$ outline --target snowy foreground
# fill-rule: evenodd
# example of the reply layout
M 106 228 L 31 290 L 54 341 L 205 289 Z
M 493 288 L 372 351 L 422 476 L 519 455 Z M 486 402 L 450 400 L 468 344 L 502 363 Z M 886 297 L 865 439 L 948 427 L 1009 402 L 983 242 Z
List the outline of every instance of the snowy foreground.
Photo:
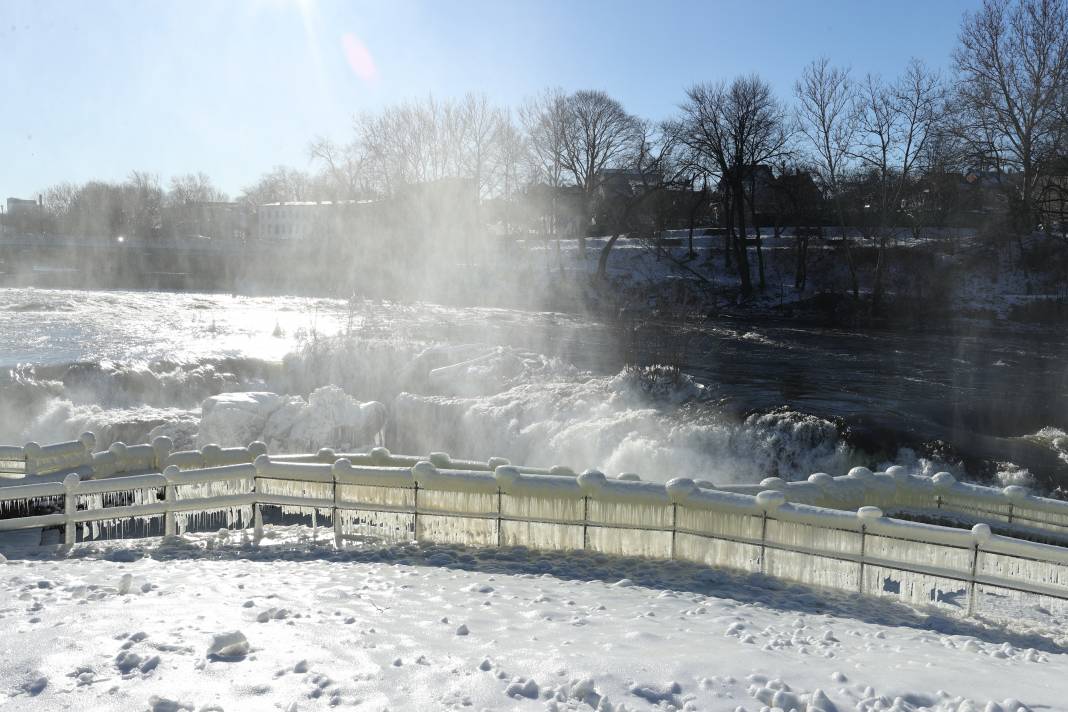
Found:
M 195 534 L 166 540 L 150 539 L 76 545 L 73 549 L 18 546 L 14 539 L 0 540 L 0 669 L 0 710 L 316 710 L 334 706 L 364 710 L 506 709 L 527 710 L 839 710 L 965 710 L 1068 709 L 1068 628 L 1063 621 L 1009 630 L 975 621 L 942 618 L 896 604 L 800 587 L 678 563 L 575 554 L 430 546 L 353 546 L 335 552 L 324 529 L 316 542 L 304 527 L 271 527 L 257 549 L 241 533 Z

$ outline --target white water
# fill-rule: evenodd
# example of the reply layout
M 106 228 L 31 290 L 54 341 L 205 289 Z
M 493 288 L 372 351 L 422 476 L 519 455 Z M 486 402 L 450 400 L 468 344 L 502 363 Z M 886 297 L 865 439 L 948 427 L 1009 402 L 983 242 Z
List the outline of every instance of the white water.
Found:
M 0 382 L 0 442 L 62 441 L 88 430 L 98 433 L 98 448 L 118 440 L 133 444 L 168 434 L 180 449 L 213 442 L 228 447 L 263 438 L 274 452 L 374 445 L 381 417 L 389 417 L 385 444 L 396 452 L 426 453 L 436 451 L 483 460 L 494 454 L 531 465 L 566 464 L 578 470 L 594 467 L 609 473 L 635 472 L 647 479 L 664 481 L 680 475 L 723 482 L 754 482 L 771 475 L 794 480 L 820 470 L 840 475 L 856 464 L 873 464 L 846 444 L 832 422 L 785 407 L 740 418 L 720 410 L 706 388 L 690 379 L 646 378 L 633 372 L 593 373 L 573 366 L 548 342 L 536 350 L 490 345 L 469 338 L 488 324 L 504 325 L 516 334 L 550 322 L 582 333 L 583 322 L 572 317 L 505 310 L 362 304 L 350 311 L 348 303 L 333 300 L 126 292 L 74 292 L 24 289 L 0 291 L 0 329 L 13 337 L 0 344 L 0 364 L 9 363 L 10 374 Z M 213 395 L 235 391 L 274 393 L 269 407 L 251 412 L 231 403 L 202 412 L 201 403 Z M 912 470 L 953 469 L 903 452 L 898 454 Z M 364 404 L 380 400 L 385 411 Z

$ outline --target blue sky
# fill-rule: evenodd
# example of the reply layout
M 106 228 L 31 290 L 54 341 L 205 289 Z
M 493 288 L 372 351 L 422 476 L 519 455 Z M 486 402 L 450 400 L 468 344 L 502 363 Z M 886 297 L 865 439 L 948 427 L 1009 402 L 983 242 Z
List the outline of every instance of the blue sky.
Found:
M 673 2 L 594 2 L 549 0 L 338 2 L 260 0 L 244 2 L 0 0 L 0 196 L 29 196 L 52 183 L 100 178 L 120 181 L 132 168 L 158 173 L 165 183 L 172 175 L 203 170 L 232 196 L 276 164 L 308 168 L 307 144 L 317 135 L 346 139 L 354 113 L 430 93 L 444 97 L 480 90 L 500 104 L 513 105 L 546 86 L 605 89 L 631 111 L 655 120 L 671 115 L 687 85 L 757 71 L 787 98 L 802 66 L 821 53 L 859 73 L 895 74 L 912 55 L 947 68 L 963 11 L 976 8 L 980 0 L 792 0 Z

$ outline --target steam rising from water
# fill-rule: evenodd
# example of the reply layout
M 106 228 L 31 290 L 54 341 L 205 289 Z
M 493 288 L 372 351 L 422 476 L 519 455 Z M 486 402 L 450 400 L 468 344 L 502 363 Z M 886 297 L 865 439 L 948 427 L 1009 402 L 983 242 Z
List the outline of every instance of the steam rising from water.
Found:
M 354 308 L 342 301 L 284 298 L 254 299 L 212 295 L 4 290 L 0 295 L 0 329 L 11 337 L 0 346 L 0 363 L 12 364 L 0 377 L 0 443 L 60 441 L 93 429 L 102 448 L 112 441 L 143 442 L 164 433 L 183 448 L 213 440 L 227 446 L 267 437 L 274 451 L 372 444 L 336 438 L 355 429 L 360 402 L 381 401 L 388 417 L 385 442 L 392 450 L 419 453 L 444 450 L 458 457 L 481 459 L 494 455 L 529 464 L 599 468 L 611 474 L 628 470 L 658 481 L 681 475 L 724 482 L 755 481 L 774 475 L 792 479 L 818 471 L 842 473 L 857 463 L 879 468 L 893 462 L 927 474 L 945 469 L 967 477 L 960 464 L 927 458 L 909 449 L 876 453 L 857 450 L 839 423 L 768 401 L 756 412 L 739 414 L 731 390 L 711 377 L 706 386 L 683 374 L 678 378 L 606 366 L 602 355 L 614 348 L 603 325 L 576 317 L 498 309 L 455 309 L 441 306 L 358 303 Z M 201 402 L 219 393 L 252 391 L 279 394 L 280 413 L 258 412 L 246 427 L 219 417 L 202 425 Z M 776 352 L 740 352 L 773 370 L 785 346 L 767 345 L 757 330 L 738 334 L 712 328 L 722 345 L 753 343 Z M 1068 464 L 1068 436 L 1056 428 L 1042 428 L 1024 439 Z M 1031 482 L 1032 473 L 1006 461 L 995 472 L 1004 483 Z

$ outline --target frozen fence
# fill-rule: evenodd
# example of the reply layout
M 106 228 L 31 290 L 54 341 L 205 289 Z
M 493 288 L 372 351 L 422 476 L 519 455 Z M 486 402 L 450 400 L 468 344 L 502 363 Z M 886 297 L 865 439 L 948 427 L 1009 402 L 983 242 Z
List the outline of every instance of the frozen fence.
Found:
M 29 442 L 22 446 L 0 446 L 0 474 L 4 473 L 31 476 L 42 475 L 71 470 L 91 464 L 96 440 L 92 433 L 84 433 L 79 440 L 41 446 L 35 442 Z
M 767 478 L 758 485 L 723 486 L 723 490 L 752 494 L 765 490 L 775 490 L 783 493 L 787 501 L 836 509 L 851 510 L 864 506 L 878 506 L 888 513 L 969 524 L 985 522 L 1021 537 L 1068 543 L 1068 502 L 1032 495 L 1022 486 L 1012 485 L 1001 489 L 959 482 L 947 471 L 930 477 L 908 474 L 903 467 L 895 466 L 876 474 L 865 468 L 853 468 L 847 476 L 833 477 L 825 473 L 817 473 L 800 482 L 786 482 L 779 478 Z
M 696 485 L 702 489 L 754 495 L 767 490 L 781 491 L 788 502 L 853 512 L 862 506 L 875 506 L 892 515 L 928 519 L 962 527 L 984 522 L 1014 536 L 1068 544 L 1068 502 L 1031 495 L 1024 487 L 1011 486 L 1000 489 L 958 482 L 948 473 L 939 473 L 933 477 L 910 475 L 900 466 L 876 473 L 861 467 L 842 477 L 819 472 L 800 482 L 787 482 L 779 478 L 768 478 L 756 485 L 721 485 L 699 480 Z M 245 447 L 205 446 L 199 450 L 173 451 L 172 441 L 165 437 L 156 438 L 151 445 L 112 444 L 105 452 L 91 452 L 97 438 L 91 433 L 84 433 L 77 441 L 41 446 L 33 442 L 21 447 L 0 446 L 0 473 L 25 478 L 76 470 L 93 478 L 114 476 L 125 473 L 160 472 L 172 465 L 181 470 L 198 469 L 250 463 L 268 450 L 263 442 L 254 442 Z M 448 454 L 437 452 L 426 455 L 396 455 L 381 446 L 364 453 L 341 453 L 325 448 L 315 454 L 274 455 L 272 461 L 299 464 L 329 464 L 343 457 L 358 467 L 412 467 L 425 460 L 441 469 L 488 473 L 510 462 L 496 457 L 483 461 L 452 459 Z M 575 470 L 561 466 L 546 468 L 517 466 L 521 474 L 576 477 Z M 621 475 L 620 479 L 634 479 L 636 475 Z
M 337 546 L 364 537 L 397 542 L 414 541 L 483 547 L 522 546 L 542 550 L 588 550 L 613 555 L 682 560 L 796 582 L 938 606 L 969 614 L 1014 615 L 1025 605 L 1068 614 L 1068 549 L 993 534 L 987 524 L 977 524 L 969 530 L 893 519 L 871 505 L 848 511 L 789 500 L 782 490 L 768 489 L 752 494 L 702 488 L 686 478 L 663 484 L 609 478 L 592 470 L 577 476 L 531 472 L 504 464 L 467 469 L 450 459 L 398 465 L 382 451 L 354 463 L 345 457 L 326 462 L 258 455 L 253 462 L 184 469 L 172 462 L 161 472 L 83 481 L 74 473 L 62 481 L 0 487 L 0 531 L 42 527 L 62 527 L 65 542 L 155 531 L 170 535 L 209 521 L 240 530 L 251 526 L 257 542 L 262 534 L 265 507 L 330 520 Z M 313 457 L 329 459 L 325 451 Z

